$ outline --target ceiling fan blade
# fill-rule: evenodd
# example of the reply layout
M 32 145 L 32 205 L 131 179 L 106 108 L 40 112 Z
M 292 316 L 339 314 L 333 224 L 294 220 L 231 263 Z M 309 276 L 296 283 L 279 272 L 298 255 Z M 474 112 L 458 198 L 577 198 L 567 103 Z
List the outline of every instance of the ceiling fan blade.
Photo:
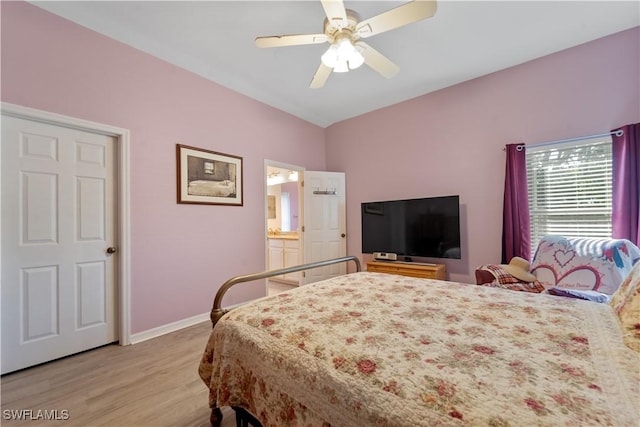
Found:
M 344 4 L 342 0 L 321 0 L 322 5 L 325 11 L 325 13 L 330 23 L 336 26 L 338 29 L 346 27 L 348 23 L 346 10 Z
M 319 44 L 328 41 L 328 37 L 324 34 L 303 34 L 301 35 L 285 35 L 277 36 L 257 37 L 255 40 L 256 46 L 262 48 L 277 47 L 298 45 Z
M 328 67 L 321 62 L 319 67 L 316 72 L 310 84 L 309 88 L 322 88 L 329 77 L 332 71 L 332 68 Z
M 365 38 L 398 28 L 411 23 L 431 17 L 436 13 L 437 5 L 435 0 L 415 0 L 368 19 L 359 22 L 355 31 L 361 38 Z
M 391 78 L 399 72 L 400 68 L 386 57 L 382 54 L 367 44 L 359 40 L 356 44 L 356 46 L 365 59 L 365 63 L 374 70 L 386 78 Z

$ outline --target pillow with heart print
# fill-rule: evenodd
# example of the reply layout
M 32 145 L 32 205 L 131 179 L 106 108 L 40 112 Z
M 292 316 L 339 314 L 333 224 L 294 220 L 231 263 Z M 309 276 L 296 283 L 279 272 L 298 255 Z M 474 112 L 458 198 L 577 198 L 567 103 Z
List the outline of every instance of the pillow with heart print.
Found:
M 636 260 L 640 259 L 640 250 L 628 240 L 615 239 L 569 238 L 561 236 L 544 236 L 539 243 L 532 263 L 531 272 L 548 288 L 556 288 L 577 291 L 593 291 L 610 296 L 617 290 L 624 277 L 628 274 Z

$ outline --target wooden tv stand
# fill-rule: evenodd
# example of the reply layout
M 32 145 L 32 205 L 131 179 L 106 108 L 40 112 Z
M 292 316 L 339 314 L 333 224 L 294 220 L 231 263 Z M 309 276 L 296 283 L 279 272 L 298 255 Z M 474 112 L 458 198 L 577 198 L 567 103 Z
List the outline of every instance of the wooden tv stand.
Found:
M 375 272 L 400 275 L 413 277 L 433 279 L 446 280 L 446 266 L 443 264 L 426 264 L 410 262 L 376 261 L 371 261 L 366 263 L 368 272 Z

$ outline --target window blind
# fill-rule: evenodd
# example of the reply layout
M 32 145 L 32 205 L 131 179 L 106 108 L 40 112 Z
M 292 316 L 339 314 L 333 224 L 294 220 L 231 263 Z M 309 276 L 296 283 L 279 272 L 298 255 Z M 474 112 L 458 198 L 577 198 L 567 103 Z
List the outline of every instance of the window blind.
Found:
M 546 234 L 555 234 L 570 237 L 578 237 L 611 238 L 612 158 L 610 137 L 575 141 L 549 146 L 527 148 L 526 155 L 532 250 L 535 250 L 536 243 Z

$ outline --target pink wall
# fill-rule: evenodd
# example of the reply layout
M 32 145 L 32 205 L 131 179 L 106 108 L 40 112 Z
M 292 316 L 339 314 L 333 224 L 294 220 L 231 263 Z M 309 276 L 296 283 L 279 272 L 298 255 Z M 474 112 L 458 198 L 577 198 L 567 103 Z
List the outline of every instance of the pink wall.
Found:
M 361 252 L 359 204 L 365 201 L 457 194 L 461 196 L 463 260 L 447 262 L 451 279 L 474 283 L 474 268 L 484 263 L 499 263 L 501 254 L 501 216 L 504 175 L 504 144 L 521 142 L 534 143 L 606 132 L 621 125 L 640 121 L 640 90 L 639 75 L 640 29 L 636 28 L 583 45 L 333 125 L 326 131 L 327 169 L 345 171 L 347 177 L 348 253 Z
M 623 124 L 640 121 L 639 71 L 640 32 L 637 28 L 340 123 L 324 130 L 25 3 L 2 1 L 2 101 L 122 127 L 131 130 L 132 258 L 132 331 L 139 332 L 208 311 L 216 289 L 227 277 L 264 269 L 264 158 L 311 169 L 347 172 L 348 253 L 360 253 L 359 203 L 363 201 L 455 194 L 461 195 L 463 219 L 463 260 L 447 262 L 453 280 L 473 281 L 473 269 L 482 263 L 499 262 L 505 144 L 522 141 L 531 143 L 603 132 Z M 244 157 L 244 207 L 178 205 L 175 201 L 175 143 L 182 143 Z M 261 295 L 262 289 L 252 291 L 245 285 L 226 296 L 225 305 Z
M 325 170 L 324 129 L 250 99 L 181 69 L 23 2 L 1 2 L 2 101 L 125 128 L 131 130 L 132 333 L 140 332 L 209 311 L 215 291 L 228 277 L 265 269 L 264 159 L 302 166 L 312 170 Z M 244 207 L 181 205 L 176 204 L 176 142 L 244 157 Z M 264 295 L 264 288 L 248 291 L 247 284 L 233 290 L 225 297 L 225 305 Z

